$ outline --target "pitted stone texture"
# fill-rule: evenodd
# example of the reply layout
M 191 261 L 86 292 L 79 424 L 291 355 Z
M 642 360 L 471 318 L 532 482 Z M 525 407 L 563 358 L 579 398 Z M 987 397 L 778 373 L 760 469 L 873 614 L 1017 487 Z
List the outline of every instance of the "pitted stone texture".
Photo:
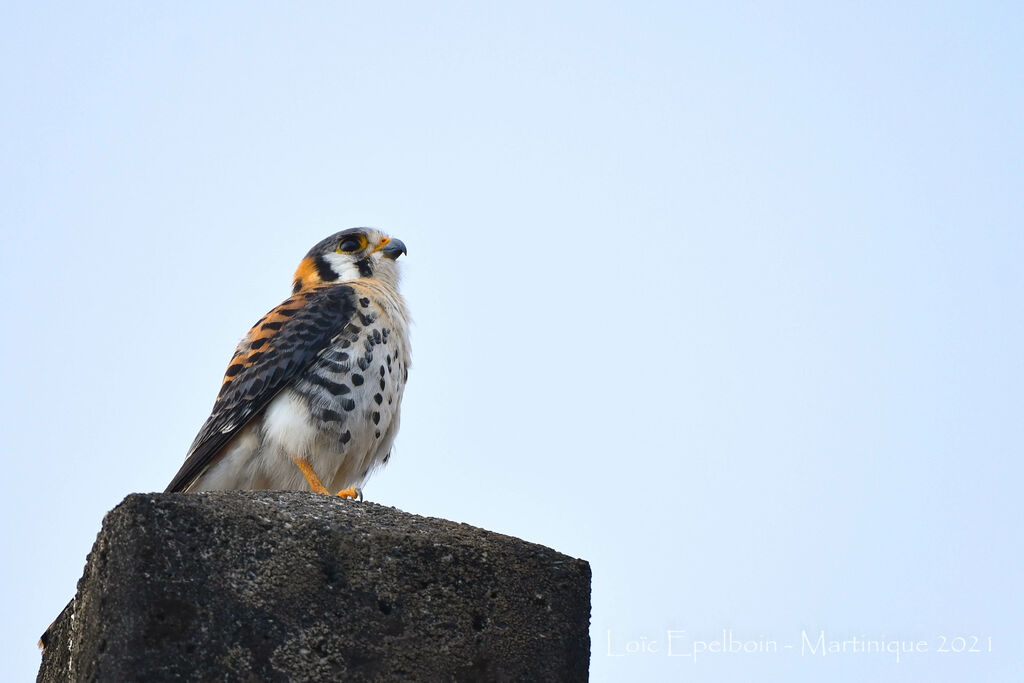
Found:
M 300 492 L 213 492 L 198 494 L 131 495 L 108 514 L 88 560 L 73 608 L 61 614 L 43 659 L 39 681 L 107 681 L 210 680 L 241 681 L 400 680 L 421 681 L 586 681 L 589 661 L 590 568 L 587 563 L 514 538 L 447 521 L 410 515 L 392 508 Z

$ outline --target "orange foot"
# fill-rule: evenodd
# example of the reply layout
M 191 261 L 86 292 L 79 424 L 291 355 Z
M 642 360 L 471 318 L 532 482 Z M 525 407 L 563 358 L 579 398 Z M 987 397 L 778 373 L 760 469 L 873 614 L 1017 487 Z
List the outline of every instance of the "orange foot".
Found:
M 322 483 L 309 462 L 301 458 L 293 457 L 293 460 L 302 472 L 313 491 L 317 493 L 329 495 L 329 492 Z M 362 499 L 362 492 L 360 488 L 356 487 L 350 487 L 337 493 L 338 497 L 345 498 Z

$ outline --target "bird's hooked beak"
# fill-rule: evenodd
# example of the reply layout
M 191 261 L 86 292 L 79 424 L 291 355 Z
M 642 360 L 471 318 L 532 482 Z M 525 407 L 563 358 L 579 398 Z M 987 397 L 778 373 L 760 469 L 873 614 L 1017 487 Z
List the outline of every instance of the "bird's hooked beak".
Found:
M 403 254 L 407 254 L 407 250 L 405 245 L 401 240 L 386 237 L 383 238 L 374 251 L 382 251 L 383 255 L 391 260 L 395 260 Z

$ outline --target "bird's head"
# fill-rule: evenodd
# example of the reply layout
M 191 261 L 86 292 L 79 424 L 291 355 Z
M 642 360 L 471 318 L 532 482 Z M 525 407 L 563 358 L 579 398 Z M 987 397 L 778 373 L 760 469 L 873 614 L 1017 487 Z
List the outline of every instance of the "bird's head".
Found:
M 389 237 L 377 229 L 363 227 L 341 231 L 321 241 L 308 252 L 296 271 L 293 282 L 293 293 L 314 286 L 366 278 L 381 280 L 397 288 L 399 273 L 397 259 L 408 251 L 401 240 Z

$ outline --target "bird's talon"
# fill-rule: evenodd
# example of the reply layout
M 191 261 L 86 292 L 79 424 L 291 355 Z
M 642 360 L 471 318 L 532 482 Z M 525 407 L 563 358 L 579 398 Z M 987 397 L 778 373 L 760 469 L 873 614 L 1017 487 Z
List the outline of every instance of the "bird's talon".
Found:
M 350 487 L 340 491 L 336 495 L 342 498 L 350 498 L 358 500 L 362 500 L 363 496 L 361 488 L 357 487 Z

